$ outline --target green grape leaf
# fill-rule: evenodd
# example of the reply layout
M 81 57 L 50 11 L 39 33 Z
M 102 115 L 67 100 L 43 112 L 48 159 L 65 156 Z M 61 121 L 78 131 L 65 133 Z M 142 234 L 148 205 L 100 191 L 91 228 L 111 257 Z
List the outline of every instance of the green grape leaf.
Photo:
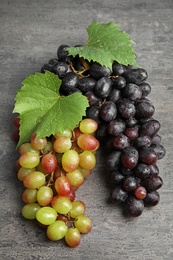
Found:
M 112 71 L 112 62 L 116 61 L 121 64 L 126 65 L 130 65 L 139 66 L 136 61 L 136 56 L 131 44 L 135 44 L 128 34 L 123 31 L 119 30 L 119 25 L 113 22 L 110 22 L 106 24 L 101 24 L 97 21 L 93 21 L 93 23 L 88 26 L 87 31 L 88 35 L 88 39 L 85 45 L 80 47 L 73 47 L 67 48 L 68 54 L 74 56 L 78 55 L 89 61 L 94 61 L 99 63 L 103 66 L 109 67 Z
M 29 76 L 22 82 L 23 86 L 18 90 L 15 99 L 15 104 L 14 108 L 13 113 L 19 113 L 20 117 L 20 138 L 17 147 L 19 147 L 22 143 L 27 142 L 30 140 L 31 135 L 35 132 L 37 133 L 37 138 L 47 137 L 59 131 L 61 132 L 68 128 L 73 130 L 76 125 L 81 121 L 82 117 L 86 115 L 86 108 L 89 106 L 87 98 L 80 93 L 74 93 L 70 95 L 66 96 L 60 96 L 59 91 L 61 85 L 61 81 L 58 76 L 46 70 L 45 74 L 40 73 L 36 72 L 35 74 Z

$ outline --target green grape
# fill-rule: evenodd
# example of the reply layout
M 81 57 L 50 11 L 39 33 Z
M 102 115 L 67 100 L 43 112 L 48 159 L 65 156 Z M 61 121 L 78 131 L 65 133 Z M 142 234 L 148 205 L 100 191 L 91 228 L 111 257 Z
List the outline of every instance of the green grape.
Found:
M 47 139 L 45 138 L 38 138 L 38 139 L 36 138 L 37 134 L 35 133 L 34 132 L 31 136 L 30 140 L 31 144 L 35 150 L 41 150 L 45 148 L 47 144 Z
M 46 179 L 45 175 L 41 172 L 37 171 L 35 171 L 30 173 L 24 178 L 23 183 L 26 188 L 37 188 L 41 186 L 45 183 Z
M 27 168 L 32 168 L 36 167 L 39 163 L 40 162 L 40 158 L 38 154 L 34 152 L 27 152 L 23 154 L 19 157 L 19 162 L 22 167 Z
M 70 211 L 72 207 L 72 203 L 69 198 L 68 198 L 64 196 L 54 196 L 51 202 L 51 206 L 59 213 L 62 214 L 66 214 Z
M 66 175 L 67 178 L 70 182 L 73 187 L 78 187 L 82 185 L 84 181 L 84 178 L 82 174 L 79 170 L 75 169 L 77 170 L 75 170 L 72 172 L 68 172 Z
M 71 139 L 69 137 L 63 136 L 58 137 L 56 140 L 55 140 L 53 144 L 53 148 L 55 151 L 55 152 L 59 153 L 63 153 L 67 151 L 71 148 L 72 144 Z
M 84 203 L 85 202 L 83 202 L 79 200 L 75 200 L 77 201 L 73 201 L 72 204 L 72 209 L 70 211 L 70 216 L 73 218 L 75 218 L 79 216 L 79 215 L 83 215 L 85 213 L 86 207 Z
M 47 142 L 46 146 L 43 150 L 43 154 L 46 153 L 48 153 L 52 151 L 53 150 L 53 146 L 52 142 L 48 141 Z
M 84 215 L 79 215 L 75 220 L 74 224 L 77 229 L 78 229 L 80 233 L 88 233 L 92 228 L 92 224 L 91 220 L 88 216 Z
M 20 181 L 23 181 L 26 176 L 31 172 L 35 171 L 37 169 L 35 168 L 29 168 L 31 169 L 27 168 L 21 167 L 18 172 L 17 176 Z
M 38 203 L 42 206 L 46 206 L 49 205 L 53 197 L 53 191 L 50 187 L 46 186 L 42 186 L 38 191 L 37 194 L 37 199 Z
M 44 206 L 46 207 L 41 207 L 36 213 L 36 217 L 37 221 L 44 225 L 49 225 L 53 223 L 53 221 L 54 223 L 57 217 L 57 213 L 53 208 L 49 206 Z
M 62 157 L 62 165 L 63 169 L 67 172 L 71 172 L 75 170 L 76 169 L 77 169 L 79 162 L 79 157 L 78 153 L 74 150 L 69 150 L 65 152 Z
M 22 200 L 26 203 L 32 203 L 37 201 L 37 189 L 33 188 L 35 189 L 25 189 L 23 193 L 22 194 Z
M 20 155 L 24 154 L 28 152 L 33 152 L 39 154 L 40 152 L 38 150 L 34 149 L 32 145 L 30 144 L 32 143 L 25 143 L 21 144 L 21 145 L 18 150 Z
M 79 245 L 81 240 L 81 235 L 78 229 L 73 227 L 70 227 L 70 229 L 69 227 L 65 236 L 65 240 L 68 245 L 72 247 L 75 247 Z
M 79 165 L 77 169 L 81 172 L 84 178 L 86 178 L 91 175 L 92 171 L 92 169 L 90 170 L 85 169 Z
M 82 120 L 79 125 L 79 128 L 82 133 L 90 134 L 95 132 L 96 131 L 98 127 L 98 124 L 94 119 L 86 118 Z
M 83 134 L 79 136 L 77 140 L 77 143 L 78 145 L 82 150 L 95 151 L 99 148 L 99 141 L 91 134 Z
M 46 232 L 49 239 L 54 241 L 62 239 L 66 235 L 68 228 L 65 223 L 64 221 L 60 220 L 56 220 L 56 221 L 49 225 L 47 229 L 47 232 Z
M 96 164 L 96 158 L 94 154 L 90 151 L 84 151 L 80 154 L 79 155 L 80 160 L 79 162 L 80 166 L 84 168 L 85 169 L 90 170 L 94 168 Z
M 71 140 L 72 136 L 72 131 L 68 128 L 66 129 L 62 132 L 57 132 L 54 136 L 56 139 L 61 136 L 65 136 L 70 138 Z
M 22 216 L 27 219 L 35 219 L 36 217 L 36 212 L 42 207 L 37 203 L 31 203 L 24 205 L 22 209 Z

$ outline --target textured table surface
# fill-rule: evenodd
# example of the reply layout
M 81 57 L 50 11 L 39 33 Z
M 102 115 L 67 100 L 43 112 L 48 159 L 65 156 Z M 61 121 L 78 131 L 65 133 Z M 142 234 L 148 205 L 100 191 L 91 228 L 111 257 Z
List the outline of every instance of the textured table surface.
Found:
M 91 1 L 75 0 L 53 0 L 49 1 L 43 0 L 32 1 L 16 0 L 0 0 L 0 115 L 0 223 L 0 259 L 9 260 L 15 259 L 22 260 L 88 259 L 143 260 L 169 260 L 173 259 L 173 139 L 173 61 L 173 0 L 108 0 L 104 1 L 96 0 Z M 21 184 L 17 179 L 13 169 L 14 163 L 18 157 L 12 137 L 12 113 L 16 91 L 21 85 L 22 80 L 30 74 L 40 70 L 41 66 L 51 58 L 56 57 L 57 47 L 63 43 L 70 45 L 83 44 L 87 41 L 86 27 L 95 19 L 102 23 L 113 21 L 120 24 L 121 29 L 129 33 L 132 38 L 136 43 L 135 48 L 137 55 L 137 60 L 148 72 L 149 76 L 148 81 L 153 88 L 149 98 L 156 107 L 155 117 L 160 120 L 162 127 L 160 131 L 162 138 L 162 144 L 167 148 L 167 155 L 158 163 L 160 174 L 164 181 L 164 185 L 159 191 L 161 198 L 159 205 L 149 210 L 145 210 L 143 214 L 138 218 L 133 219 L 124 217 L 120 209 L 107 203 L 109 191 L 104 179 L 104 161 L 98 153 L 98 163 L 93 173 L 77 193 L 77 198 L 84 200 L 87 206 L 87 215 L 91 217 L 93 224 L 92 232 L 87 235 L 83 235 L 81 243 L 77 248 L 73 249 L 65 246 L 63 242 L 52 242 L 47 239 L 44 232 L 32 221 L 27 221 L 22 218 L 21 213 L 22 202 L 21 195 L 23 188 Z

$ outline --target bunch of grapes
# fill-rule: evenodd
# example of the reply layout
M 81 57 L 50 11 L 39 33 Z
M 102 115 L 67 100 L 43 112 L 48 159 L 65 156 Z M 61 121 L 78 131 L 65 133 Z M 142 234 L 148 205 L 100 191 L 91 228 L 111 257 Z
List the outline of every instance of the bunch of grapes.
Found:
M 115 61 L 112 65 L 112 70 L 93 61 L 90 62 L 78 56 L 74 57 L 68 56 L 67 45 L 60 45 L 57 51 L 57 58 L 52 59 L 41 68 L 41 72 L 48 70 L 56 74 L 63 81 L 60 90 L 63 95 L 68 95 L 75 92 L 80 92 L 87 97 L 90 105 L 86 112 L 86 117 L 96 120 L 98 125 L 96 136 L 99 141 L 108 155 L 105 162 L 106 166 L 106 176 L 111 187 L 110 200 L 114 203 L 119 203 L 123 205 L 129 215 L 136 217 L 141 215 L 146 205 L 148 207 L 158 205 L 160 198 L 158 190 L 162 185 L 163 181 L 159 174 L 159 169 L 156 162 L 165 156 L 166 151 L 164 147 L 161 143 L 161 136 L 159 135 L 160 125 L 159 121 L 154 117 L 155 107 L 148 98 L 151 91 L 151 86 L 147 81 L 148 75 L 145 69 L 132 66 L 125 66 Z
M 80 243 L 81 238 L 81 234 L 86 234 L 91 230 L 92 226 L 91 220 L 85 213 L 86 207 L 83 201 L 79 200 L 75 200 L 75 192 L 84 182 L 84 181 L 91 173 L 96 164 L 96 157 L 95 152 L 99 147 L 99 142 L 94 135 L 98 127 L 97 121 L 91 119 L 83 119 L 77 127 L 73 131 L 66 129 L 62 132 L 58 132 L 48 138 L 37 138 L 36 133 L 33 133 L 29 142 L 23 143 L 18 150 L 20 155 L 15 167 L 18 179 L 23 182 L 25 189 L 22 194 L 22 199 L 25 204 L 22 209 L 22 215 L 27 219 L 36 219 L 40 226 L 46 229 L 47 236 L 51 240 L 59 240 L 65 237 L 65 240 L 69 246 L 74 247 Z M 20 120 L 17 116 L 14 121 L 14 124 L 18 130 L 20 124 Z

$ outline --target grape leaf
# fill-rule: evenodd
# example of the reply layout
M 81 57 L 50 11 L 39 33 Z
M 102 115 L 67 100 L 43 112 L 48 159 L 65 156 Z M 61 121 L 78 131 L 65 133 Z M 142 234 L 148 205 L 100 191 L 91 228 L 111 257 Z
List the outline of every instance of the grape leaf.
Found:
M 87 31 L 88 35 L 88 39 L 85 45 L 80 47 L 73 47 L 67 48 L 68 54 L 74 56 L 78 55 L 89 61 L 95 61 L 106 67 L 110 68 L 112 71 L 112 62 L 116 61 L 121 64 L 126 65 L 130 65 L 139 66 L 136 61 L 136 56 L 134 51 L 132 47 L 133 41 L 128 34 L 120 30 L 118 24 L 112 22 L 105 24 L 101 24 L 95 21 L 90 25 L 88 26 Z
M 19 113 L 20 117 L 20 138 L 17 147 L 18 147 L 24 142 L 29 142 L 32 133 L 36 132 L 38 138 L 49 136 L 59 131 L 61 132 L 67 128 L 73 129 L 79 122 L 86 113 L 86 108 L 89 106 L 87 98 L 80 93 L 74 93 L 68 96 L 60 96 L 59 89 L 61 85 L 61 81 L 57 76 L 47 70 L 44 74 L 37 72 L 33 75 L 28 76 L 22 83 L 23 85 L 18 91 L 16 95 L 15 101 L 15 105 L 13 113 Z

